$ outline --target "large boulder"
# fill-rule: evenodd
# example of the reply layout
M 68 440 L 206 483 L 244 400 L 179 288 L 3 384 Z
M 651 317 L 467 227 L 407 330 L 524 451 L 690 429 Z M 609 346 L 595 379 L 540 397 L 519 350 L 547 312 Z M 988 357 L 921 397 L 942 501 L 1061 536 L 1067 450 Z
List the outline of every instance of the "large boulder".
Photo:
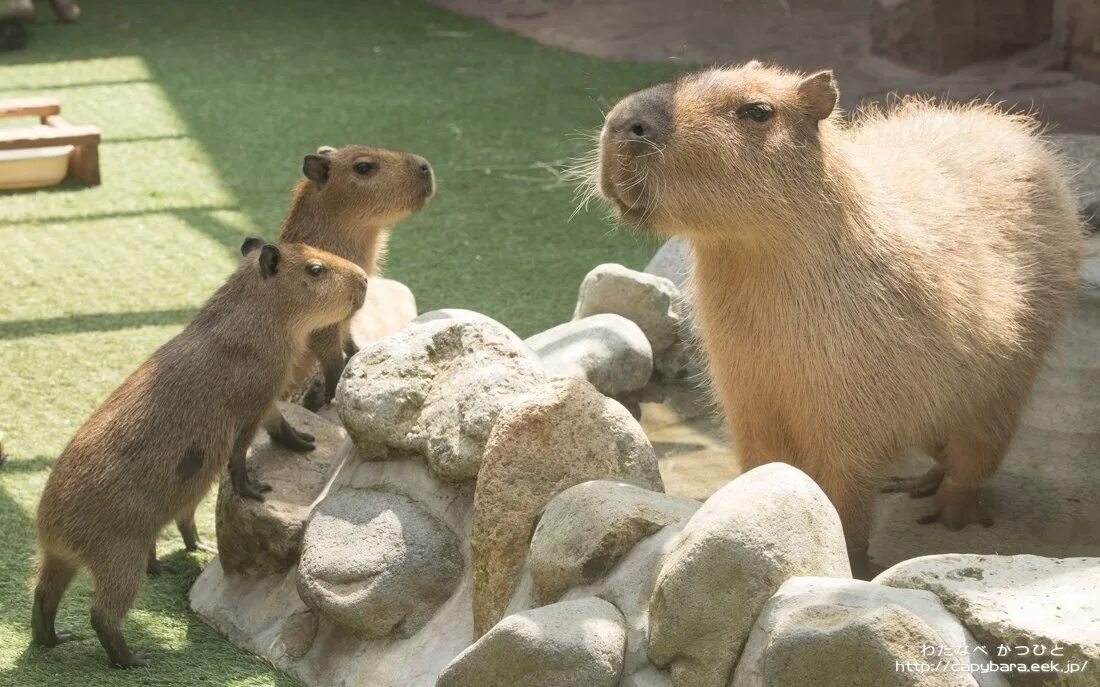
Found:
M 611 604 L 596 597 L 563 602 L 508 616 L 452 661 L 440 674 L 436 687 L 616 687 L 622 670 L 625 633 L 622 614 Z
M 725 687 L 745 641 L 761 608 L 784 581 L 795 576 L 851 577 L 842 527 L 837 512 L 815 482 L 796 468 L 782 463 L 773 463 L 750 470 L 713 494 L 686 524 L 681 542 L 663 563 L 649 607 L 649 657 L 657 666 L 669 668 L 676 687 Z
M 964 667 L 971 663 L 987 662 L 958 651 L 961 647 L 976 647 L 976 642 L 954 616 L 950 614 L 932 592 L 895 589 L 863 581 L 829 578 L 797 577 L 785 582 L 763 608 L 738 661 L 731 687 L 788 687 L 796 684 L 847 687 L 964 686 L 999 687 L 1007 684 L 998 673 L 967 673 Z M 912 667 L 899 671 L 899 665 Z
M 639 425 L 623 406 L 599 393 L 588 381 L 565 379 L 546 384 L 536 393 L 501 414 L 488 440 L 475 490 L 471 542 L 474 571 L 474 616 L 476 636 L 480 636 L 502 617 L 517 580 L 538 514 L 554 495 L 571 486 L 594 479 L 615 479 L 633 482 L 650 489 L 664 491 L 653 449 Z
M 991 649 L 990 659 L 1010 662 L 1057 661 L 1061 663 L 1088 661 L 1090 666 L 1100 666 L 1100 558 L 1054 559 L 1028 555 L 1004 556 L 969 554 L 945 554 L 919 557 L 899 563 L 876 577 L 874 582 L 895 587 L 927 590 L 936 594 L 948 609 L 960 618 L 977 640 Z M 1049 673 L 1013 676 L 1013 684 L 1079 686 L 1097 685 L 1097 672 L 1086 670 L 1074 673 Z M 1009 654 L 1002 657 L 995 653 L 1002 645 L 1009 648 Z M 1051 655 L 1050 649 L 1061 646 L 1061 656 Z M 1031 653 L 1036 646 L 1045 648 L 1043 655 Z M 1018 651 L 1025 647 L 1029 653 L 1022 656 Z
M 647 336 L 638 325 L 622 316 L 614 314 L 599 314 L 561 324 L 524 341 L 539 357 L 548 373 L 554 377 L 569 377 L 586 380 L 607 396 L 616 397 L 641 389 L 648 383 L 653 371 L 653 353 Z
M 291 425 L 316 437 L 316 449 L 307 453 L 295 452 L 271 441 L 261 430 L 253 444 L 249 461 L 251 474 L 272 486 L 262 502 L 238 497 L 225 477 L 219 489 L 216 507 L 216 527 L 222 567 L 227 574 L 257 574 L 278 573 L 289 569 L 298 559 L 303 527 L 312 505 L 322 492 L 338 449 L 347 435 L 340 426 L 325 420 L 296 404 L 280 403 L 280 410 Z
M 580 287 L 578 300 L 573 317 L 577 320 L 593 315 L 608 313 L 620 315 L 636 323 L 648 338 L 655 356 L 660 355 L 676 341 L 683 318 L 679 291 L 673 282 L 666 278 L 629 269 L 619 264 L 604 264 L 595 268 L 587 274 Z
M 430 620 L 436 609 L 450 597 L 463 575 L 464 562 L 455 534 L 410 498 L 394 493 L 345 487 L 328 494 L 318 505 L 306 528 L 297 575 L 297 587 L 302 600 L 319 614 L 369 639 L 410 637 Z
M 337 391 L 337 405 L 341 419 L 365 460 L 379 460 L 422 455 L 431 470 L 441 478 L 462 482 L 476 477 L 485 443 L 500 411 L 538 388 L 546 378 L 540 362 L 509 330 L 490 320 L 444 318 L 411 326 L 361 350 L 348 364 Z
M 538 601 L 543 604 L 555 601 L 569 588 L 594 582 L 602 577 L 641 539 L 653 534 L 667 525 L 687 519 L 701 506 L 694 500 L 670 496 L 626 483 L 599 480 L 582 483 L 567 489 L 551 499 L 543 512 L 531 542 L 527 565 Z

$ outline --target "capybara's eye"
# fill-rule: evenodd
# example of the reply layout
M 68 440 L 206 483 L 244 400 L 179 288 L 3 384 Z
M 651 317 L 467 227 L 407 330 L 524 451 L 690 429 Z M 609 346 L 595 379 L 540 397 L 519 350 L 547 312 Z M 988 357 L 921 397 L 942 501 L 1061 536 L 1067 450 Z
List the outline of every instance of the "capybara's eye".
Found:
M 754 121 L 761 122 L 768 120 L 774 115 L 774 109 L 770 104 L 759 102 L 744 104 L 737 111 L 738 118 L 743 118 L 748 117 Z
M 316 277 L 321 275 L 324 270 L 324 266 L 320 263 L 311 263 L 307 266 L 307 270 L 310 275 Z
M 378 169 L 378 163 L 370 161 L 363 161 L 355 164 L 354 169 L 358 174 L 366 176 L 374 172 Z

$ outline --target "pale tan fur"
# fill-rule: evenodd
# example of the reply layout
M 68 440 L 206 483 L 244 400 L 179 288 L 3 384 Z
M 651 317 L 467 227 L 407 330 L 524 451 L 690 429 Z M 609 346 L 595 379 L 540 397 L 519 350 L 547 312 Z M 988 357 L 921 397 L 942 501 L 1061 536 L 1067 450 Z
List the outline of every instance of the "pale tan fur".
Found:
M 755 63 L 691 75 L 666 88 L 674 131 L 654 145 L 624 144 L 604 128 L 598 171 L 600 188 L 624 219 L 660 234 L 685 236 L 693 250 L 697 316 L 714 385 L 746 469 L 777 459 L 797 465 L 817 481 L 839 510 L 854 558 L 866 550 L 873 496 L 886 464 L 911 447 L 932 449 L 947 473 L 937 493 L 939 517 L 952 527 L 976 518 L 976 488 L 999 467 L 1050 341 L 1074 296 L 1083 248 L 1083 229 L 1059 159 L 1028 117 L 1011 116 L 988 104 L 940 105 L 925 100 L 902 100 L 888 111 L 865 110 L 848 123 L 831 109 L 837 93 L 829 73 L 812 78 Z M 754 100 L 773 104 L 775 116 L 764 123 L 736 116 L 739 107 Z M 631 95 L 608 116 L 630 107 Z

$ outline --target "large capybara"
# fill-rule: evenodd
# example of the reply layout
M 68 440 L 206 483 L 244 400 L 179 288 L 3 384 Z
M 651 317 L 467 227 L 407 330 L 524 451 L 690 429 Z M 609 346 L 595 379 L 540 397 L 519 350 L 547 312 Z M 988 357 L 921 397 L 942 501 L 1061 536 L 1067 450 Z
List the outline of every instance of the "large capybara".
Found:
M 708 70 L 632 94 L 617 104 L 605 119 L 591 182 L 622 220 L 658 234 L 683 236 L 693 249 L 697 319 L 714 386 L 745 470 L 776 459 L 798 466 L 816 480 L 840 512 L 854 566 L 864 571 L 873 499 L 888 464 L 909 448 L 929 449 L 938 465 L 922 479 L 893 485 L 935 495 L 935 510 L 923 520 L 954 528 L 988 518 L 979 509 L 978 488 L 998 469 L 1043 359 L 1074 295 L 1084 246 L 1084 232 L 1061 160 L 1030 117 L 1007 114 L 991 104 L 944 105 L 906 98 L 886 111 L 866 110 L 847 122 L 835 111 L 839 93 L 831 71 L 802 74 L 755 63 Z
M 55 631 L 54 622 L 60 599 L 79 567 L 87 566 L 96 580 L 90 621 L 113 666 L 139 667 L 149 663 L 149 655 L 130 651 L 120 629 L 139 589 L 147 565 L 155 556 L 155 539 L 162 526 L 184 514 L 190 514 L 227 465 L 234 490 L 242 496 L 261 500 L 268 486 L 248 476 L 245 455 L 264 416 L 287 384 L 293 360 L 305 353 L 310 332 L 346 318 L 364 304 L 368 277 L 360 267 L 338 256 L 301 244 L 267 244 L 251 238 L 241 247 L 247 259 L 179 334 L 164 345 L 112 393 L 79 430 L 53 466 L 38 507 L 37 538 L 40 558 L 33 604 L 32 629 L 34 643 L 50 647 L 72 638 L 71 633 Z

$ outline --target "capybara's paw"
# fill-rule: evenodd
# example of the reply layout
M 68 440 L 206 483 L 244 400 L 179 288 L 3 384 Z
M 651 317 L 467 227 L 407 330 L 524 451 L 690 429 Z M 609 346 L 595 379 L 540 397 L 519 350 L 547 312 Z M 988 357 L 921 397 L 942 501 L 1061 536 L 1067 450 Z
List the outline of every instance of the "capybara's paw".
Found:
M 60 644 L 75 640 L 78 636 L 71 631 L 65 630 L 60 630 L 55 633 L 55 641 L 53 645 Z
M 134 652 L 125 657 L 120 658 L 114 662 L 114 666 L 118 668 L 127 669 L 145 667 L 151 663 L 153 658 L 151 653 L 145 652 Z
M 267 483 L 258 481 L 250 478 L 239 488 L 239 494 L 244 498 L 248 498 L 262 502 L 265 501 L 264 493 L 272 490 L 271 485 Z
M 312 451 L 316 448 L 314 435 L 296 430 L 285 422 L 278 432 L 274 433 L 271 437 L 273 441 L 295 452 L 307 452 Z
M 901 476 L 889 477 L 881 489 L 882 493 L 907 493 L 913 498 L 922 498 L 931 496 L 937 492 L 943 479 L 945 472 L 941 466 L 935 465 L 922 475 L 905 477 Z
M 210 553 L 217 554 L 218 552 L 216 547 L 202 539 L 199 539 L 184 548 L 191 552 L 202 551 Z
M 993 522 L 992 517 L 982 508 L 978 496 L 978 489 L 974 487 L 964 487 L 952 484 L 949 478 L 944 480 L 936 493 L 935 501 L 936 507 L 933 512 L 918 519 L 919 524 L 941 523 L 950 530 L 958 530 L 972 523 L 978 523 L 986 527 L 992 526 Z

